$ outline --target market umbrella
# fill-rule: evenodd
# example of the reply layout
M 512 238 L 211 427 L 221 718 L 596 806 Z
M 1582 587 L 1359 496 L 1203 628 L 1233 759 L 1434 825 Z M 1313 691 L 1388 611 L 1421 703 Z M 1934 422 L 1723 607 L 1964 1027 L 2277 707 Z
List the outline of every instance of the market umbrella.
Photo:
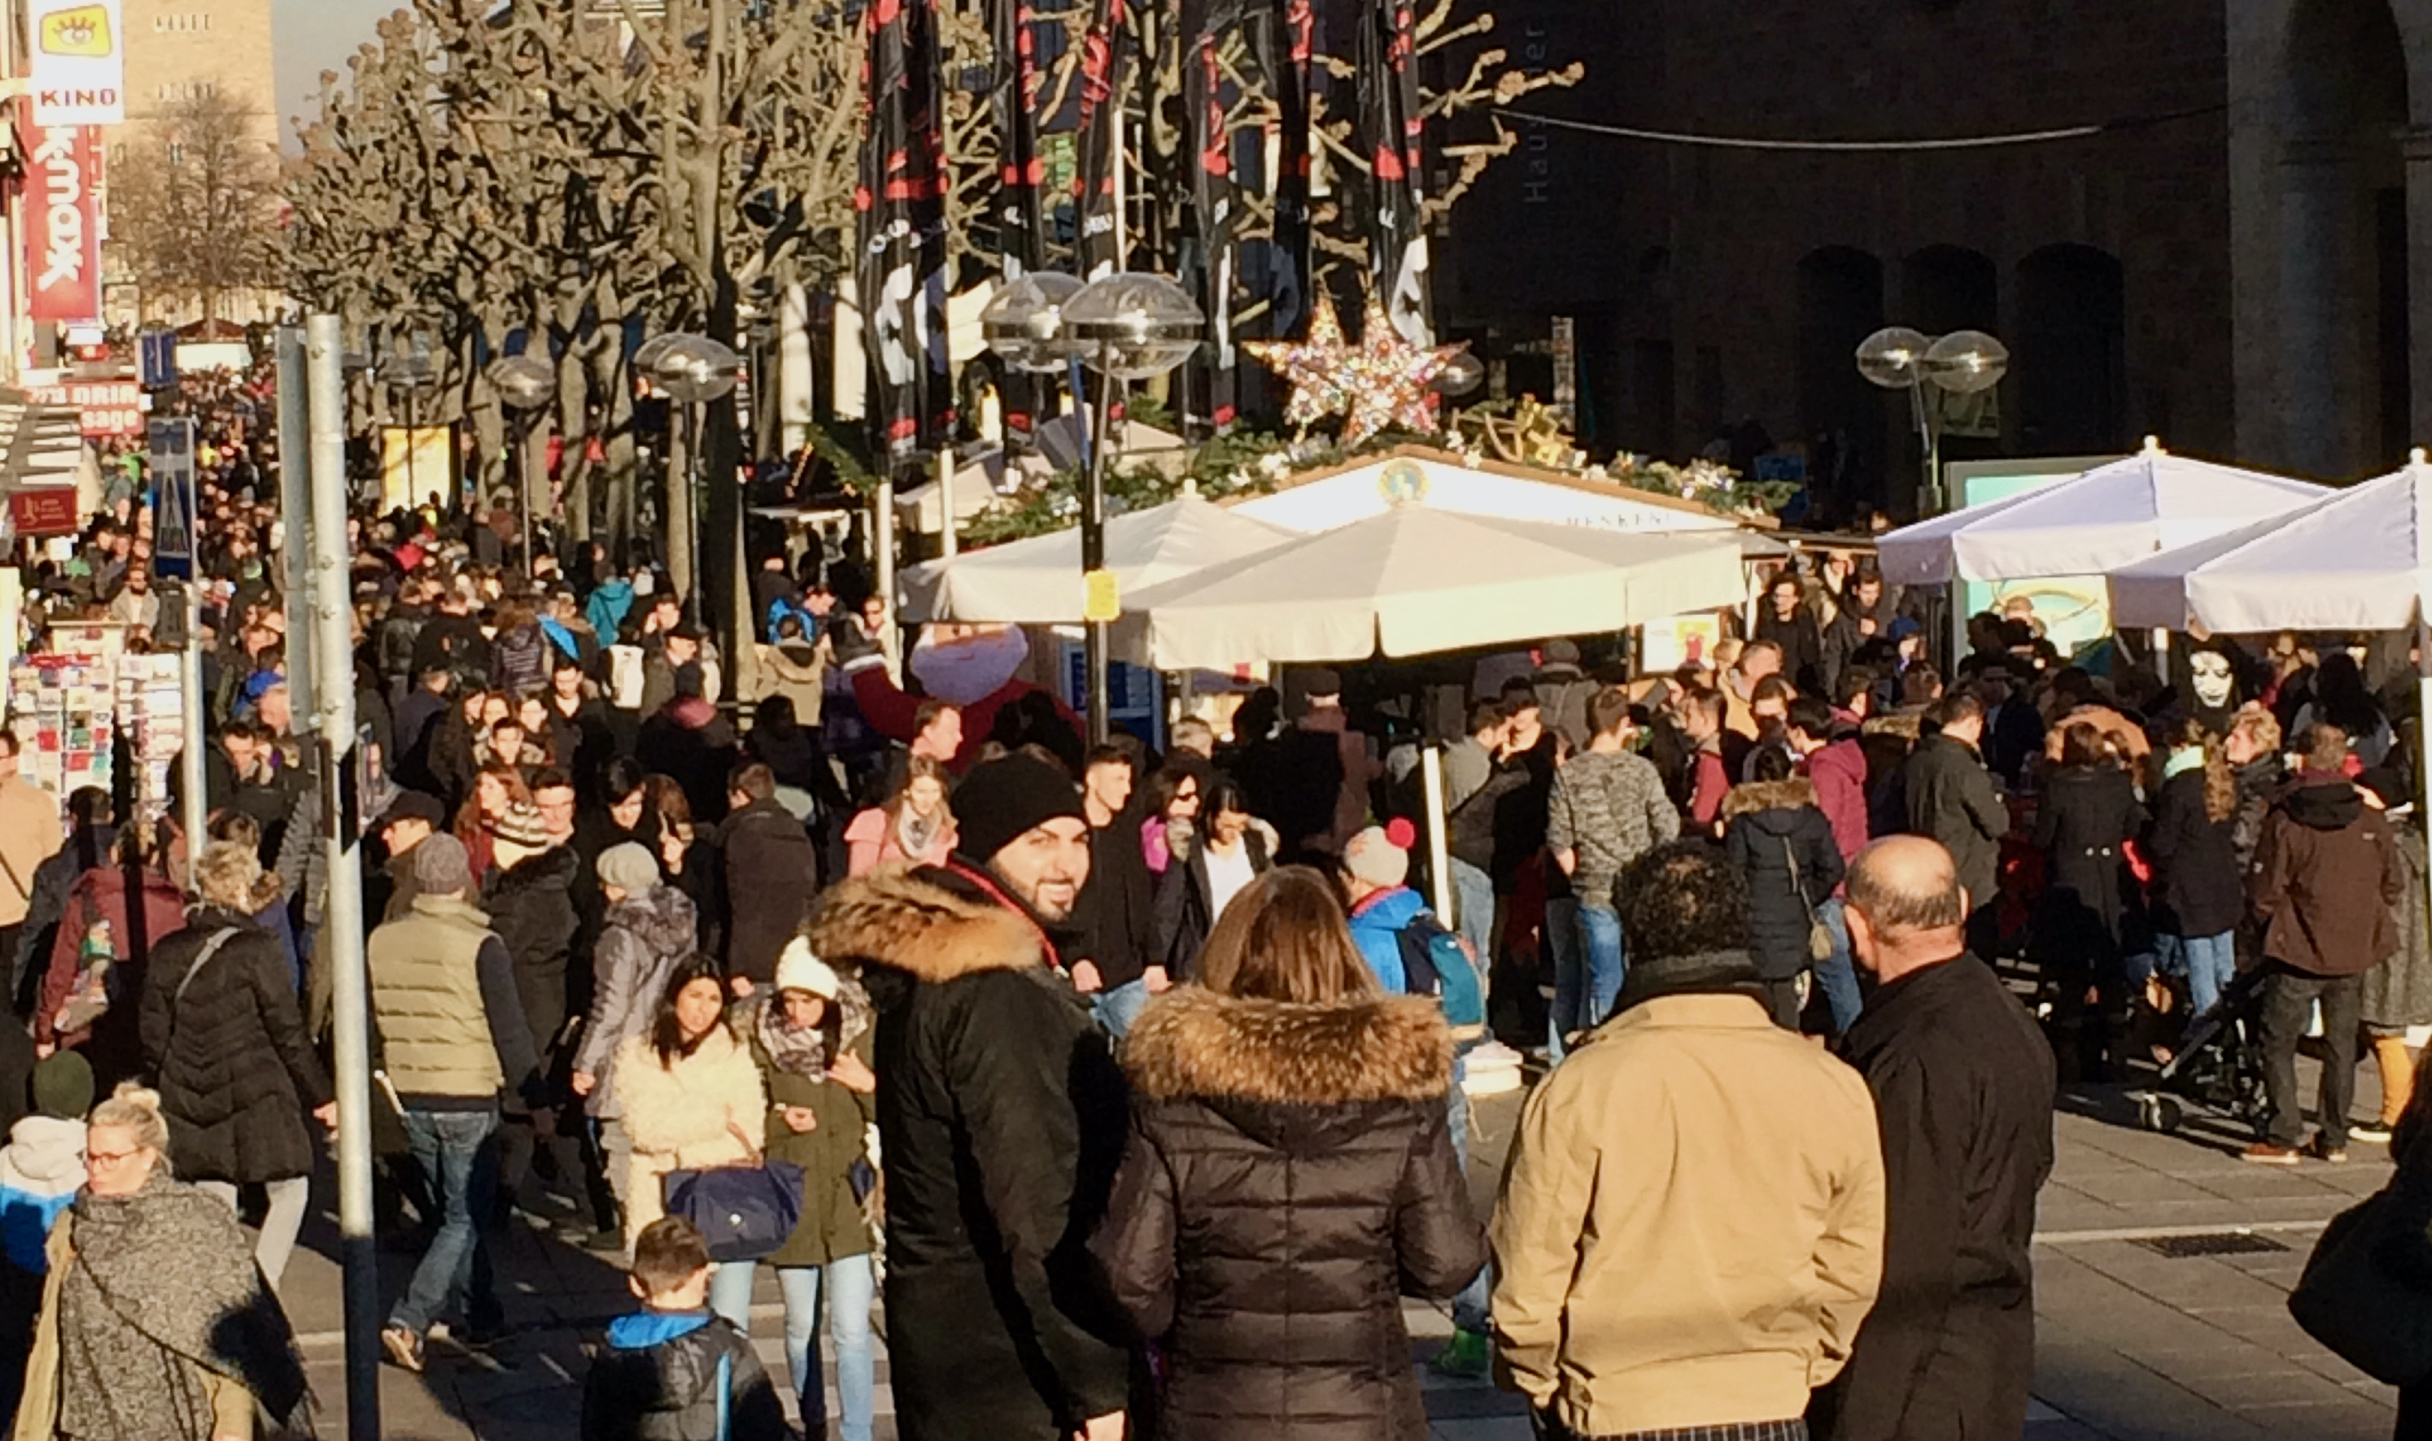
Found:
M 1739 605 L 1745 594 L 1739 543 L 1730 532 L 1626 533 L 1590 527 L 1524 522 L 1404 505 L 1379 516 L 1289 542 L 1237 563 L 1217 566 L 1127 596 L 1115 633 L 1118 651 L 1161 669 L 1225 668 L 1244 661 L 1304 663 L 1407 656 L 1526 640 L 1552 634 L 1618 629 L 1684 612 Z
M 1076 624 L 1082 622 L 1084 593 L 1079 530 L 1067 529 L 919 564 L 904 571 L 899 586 L 906 616 L 922 621 Z M 1171 580 L 1208 566 L 1243 559 L 1293 538 L 1295 532 L 1222 508 L 1193 495 L 1111 519 L 1106 524 L 1106 558 L 1122 594 Z
M 2018 496 L 1963 510 L 1888 533 L 1878 542 L 1879 565 L 1890 583 L 1927 586 L 1958 579 L 1993 581 L 2104 574 L 2156 553 L 2200 541 L 2320 499 L 2328 490 L 2308 482 L 2171 455 L 2149 437 L 2142 452 Z
M 2114 625 L 2241 634 L 2285 630 L 2394 630 L 2414 625 L 2432 573 L 2432 468 L 2418 449 L 2407 468 L 2344 490 L 2332 490 L 2308 506 L 2115 569 L 2109 581 Z

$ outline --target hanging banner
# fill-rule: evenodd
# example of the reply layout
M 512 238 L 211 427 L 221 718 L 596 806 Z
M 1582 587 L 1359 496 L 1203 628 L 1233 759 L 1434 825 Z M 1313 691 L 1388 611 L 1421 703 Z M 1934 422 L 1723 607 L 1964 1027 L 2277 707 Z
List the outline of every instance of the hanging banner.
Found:
M 865 414 L 874 451 L 896 466 L 950 441 L 954 404 L 948 345 L 945 206 L 948 177 L 943 155 L 939 49 L 935 0 L 875 0 L 864 10 L 866 39 L 864 129 L 856 193 L 860 247 L 857 280 L 871 384 Z
M 1122 268 L 1123 258 L 1117 243 L 1117 175 L 1123 164 L 1123 124 L 1132 29 L 1126 0 L 1097 0 L 1081 63 L 1080 156 L 1075 184 L 1077 241 L 1080 274 L 1085 281 Z
M 1414 0 L 1370 0 L 1360 26 L 1357 62 L 1360 104 L 1358 122 L 1361 151 L 1371 166 L 1361 212 L 1367 219 L 1371 292 L 1386 301 L 1395 329 L 1413 346 L 1434 345 L 1427 271 L 1427 241 L 1420 224 L 1423 193 L 1422 112 L 1415 61 Z
M 1000 150 L 997 203 L 1002 274 L 1008 284 L 1043 266 L 1043 222 L 1041 196 L 1045 173 L 1038 142 L 1037 109 L 1041 81 L 1036 61 L 1036 18 L 1028 0 L 989 0 L 995 70 L 992 99 Z M 1006 368 L 999 379 L 1003 430 L 1007 448 L 1021 454 L 1031 451 L 1043 387 L 1037 376 Z
M 27 7 L 32 46 L 28 84 L 35 126 L 112 125 L 125 122 L 123 28 L 121 0 L 28 0 Z
M 24 259 L 29 291 L 29 313 L 36 322 L 65 323 L 92 321 L 100 316 L 101 298 L 97 188 L 100 175 L 98 132 L 90 126 L 51 126 L 37 129 L 24 183 L 25 242 Z
M 138 383 L 130 381 L 62 379 L 27 387 L 38 405 L 75 409 L 79 414 L 80 433 L 89 439 L 117 439 L 144 435 L 146 422 L 143 393 Z

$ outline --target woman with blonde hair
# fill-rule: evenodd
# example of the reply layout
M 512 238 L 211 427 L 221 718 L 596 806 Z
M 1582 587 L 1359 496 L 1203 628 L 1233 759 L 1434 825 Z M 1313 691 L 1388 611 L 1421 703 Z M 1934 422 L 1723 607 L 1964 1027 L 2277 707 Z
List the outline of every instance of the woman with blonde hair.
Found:
M 940 761 L 915 755 L 907 760 L 904 780 L 886 804 L 859 812 L 846 830 L 849 875 L 859 876 L 885 864 L 942 865 L 952 853 L 958 835 L 947 795 L 947 773 Z
M 1312 869 L 1285 866 L 1254 877 L 1215 923 L 1192 983 L 1151 1001 L 1130 1032 L 1122 1059 L 1134 1089 L 1131 1136 L 1106 1214 L 1090 1246 L 1123 1312 L 1143 1338 L 1161 1339 L 1168 1369 L 1159 1435 L 1178 1441 L 1248 1436 L 1374 1441 L 1424 1434 L 1426 1423 L 1398 1297 L 1450 1298 L 1480 1272 L 1488 1253 L 1448 1131 L 1453 1042 L 1432 998 L 1385 996 L 1357 952 L 1333 885 Z
M 2166 970 L 2184 970 L 2188 980 L 2192 1025 L 2213 1009 L 2236 972 L 2235 930 L 2246 909 L 2244 877 L 2237 860 L 2233 832 L 2238 806 L 2238 783 L 2221 742 L 2192 717 L 2181 722 L 2162 754 L 2160 784 L 2147 846 L 2156 873 L 2154 927 Z
M 251 918 L 261 872 L 255 854 L 240 843 L 222 841 L 206 846 L 194 870 L 199 898 L 184 929 L 163 942 L 144 978 L 139 1022 L 148 1072 L 157 1078 L 178 1173 L 237 1212 L 239 1187 L 261 1183 L 270 1200 L 255 1251 L 266 1279 L 277 1287 L 304 1217 L 316 1153 L 308 1115 L 334 1126 L 335 1110 L 330 1083 L 310 1043 L 278 940 Z
M 87 1141 L 89 1184 L 50 1235 L 42 1307 L 13 1433 L 17 1441 L 49 1441 L 53 1438 L 235 1438 L 255 1435 L 257 1411 L 276 1429 L 301 1421 L 308 1388 L 288 1319 L 256 1269 L 253 1249 L 227 1206 L 172 1176 L 169 1130 L 157 1092 L 124 1083 L 91 1113 Z

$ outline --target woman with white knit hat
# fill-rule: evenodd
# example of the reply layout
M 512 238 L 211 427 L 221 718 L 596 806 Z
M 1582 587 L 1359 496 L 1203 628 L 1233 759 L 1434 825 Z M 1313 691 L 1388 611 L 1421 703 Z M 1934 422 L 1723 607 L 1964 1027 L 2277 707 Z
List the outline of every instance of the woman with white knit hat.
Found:
M 772 995 L 755 996 L 739 1009 L 738 1027 L 748 1039 L 768 1096 L 767 1155 L 802 1167 L 805 1179 L 803 1212 L 790 1238 L 766 1260 L 777 1268 L 784 1304 L 787 1353 L 807 1435 L 824 1435 L 825 1399 L 815 1328 L 823 1291 L 837 1363 L 840 1434 L 844 1441 L 870 1441 L 876 1379 L 870 1317 L 875 1290 L 874 1245 L 863 1203 L 875 1178 L 865 1144 L 874 1102 L 869 1006 L 857 983 L 844 980 L 797 935 L 779 954 Z M 747 1277 L 728 1282 L 727 1271 L 748 1271 L 748 1263 L 720 1269 L 719 1284 L 746 1285 Z

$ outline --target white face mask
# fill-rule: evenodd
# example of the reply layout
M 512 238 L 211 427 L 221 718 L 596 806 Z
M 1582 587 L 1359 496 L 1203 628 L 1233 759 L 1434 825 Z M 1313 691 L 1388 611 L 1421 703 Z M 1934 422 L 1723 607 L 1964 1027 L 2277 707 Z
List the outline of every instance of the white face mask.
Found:
M 2198 651 L 2190 656 L 2191 684 L 2197 699 L 2206 708 L 2219 709 L 2230 703 L 2234 686 L 2234 678 L 2230 663 L 2226 657 L 2215 651 Z

